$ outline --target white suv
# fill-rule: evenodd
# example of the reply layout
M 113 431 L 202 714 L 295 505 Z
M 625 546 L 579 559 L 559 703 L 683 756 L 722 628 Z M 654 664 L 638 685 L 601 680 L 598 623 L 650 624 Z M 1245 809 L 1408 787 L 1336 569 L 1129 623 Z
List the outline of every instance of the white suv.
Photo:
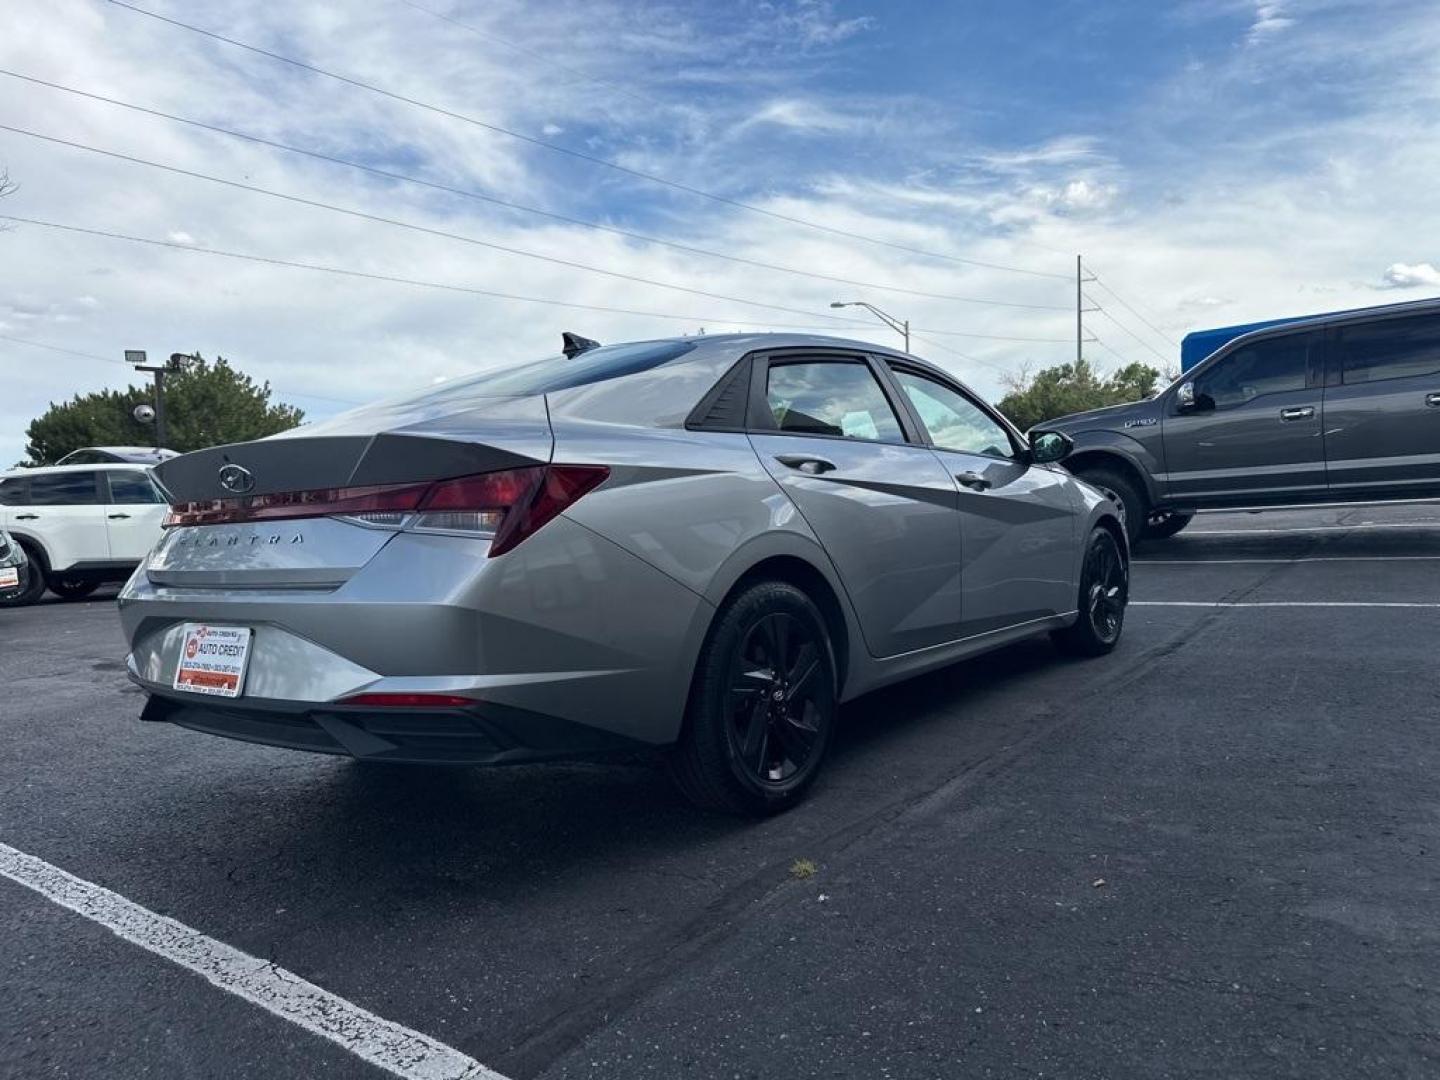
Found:
M 87 596 L 105 581 L 124 581 L 159 539 L 167 504 L 146 466 L 122 464 L 60 466 L 14 470 L 0 475 L 0 524 L 29 555 L 32 570 L 28 588 L 7 603 L 24 604 L 38 601 L 46 586 L 64 599 Z

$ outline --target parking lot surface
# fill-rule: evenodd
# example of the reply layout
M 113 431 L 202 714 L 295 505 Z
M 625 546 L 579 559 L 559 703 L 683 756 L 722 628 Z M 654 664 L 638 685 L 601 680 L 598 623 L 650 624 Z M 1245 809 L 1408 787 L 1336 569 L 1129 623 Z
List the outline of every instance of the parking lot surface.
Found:
M 1110 658 L 1064 661 L 1043 638 L 852 702 L 832 759 L 811 800 L 790 814 L 759 823 L 702 815 L 685 806 L 648 761 L 485 770 L 385 768 L 222 740 L 137 720 L 142 698 L 124 679 L 122 636 L 109 598 L 0 611 L 0 843 L 85 880 L 389 1022 L 426 1036 L 506 1077 L 1328 1077 L 1440 1075 L 1440 794 L 1440 676 L 1440 505 L 1204 515 L 1174 540 L 1138 551 L 1125 639 Z M 363 1057 L 2 876 L 0 880 L 0 1076 L 385 1076 Z

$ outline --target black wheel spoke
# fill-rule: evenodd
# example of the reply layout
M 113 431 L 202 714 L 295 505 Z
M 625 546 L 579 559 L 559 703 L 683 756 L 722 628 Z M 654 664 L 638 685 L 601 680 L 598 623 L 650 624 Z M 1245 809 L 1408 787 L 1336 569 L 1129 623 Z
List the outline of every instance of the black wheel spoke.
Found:
M 769 727 L 766 703 L 763 698 L 757 700 L 756 704 L 749 712 L 743 734 L 743 740 L 741 746 L 741 755 L 746 764 L 759 775 L 764 775 L 765 755 L 768 748 L 769 734 Z
M 773 727 L 774 734 L 787 759 L 797 767 L 803 764 L 808 758 L 817 732 L 813 729 L 805 726 L 790 716 L 777 717 Z
M 812 654 L 806 667 L 792 677 L 786 690 L 786 702 L 797 707 L 802 707 L 804 703 L 810 699 L 821 671 L 821 667 L 818 656 L 813 655 L 815 649 L 808 642 L 806 646 Z

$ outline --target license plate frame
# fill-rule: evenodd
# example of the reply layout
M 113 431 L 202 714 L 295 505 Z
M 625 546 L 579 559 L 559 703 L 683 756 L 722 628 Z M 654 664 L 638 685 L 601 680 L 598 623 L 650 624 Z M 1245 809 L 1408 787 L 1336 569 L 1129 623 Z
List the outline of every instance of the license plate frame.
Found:
M 253 627 L 199 623 L 185 623 L 182 628 L 180 647 L 172 688 L 179 692 L 232 699 L 240 697 L 243 692 L 253 640 Z

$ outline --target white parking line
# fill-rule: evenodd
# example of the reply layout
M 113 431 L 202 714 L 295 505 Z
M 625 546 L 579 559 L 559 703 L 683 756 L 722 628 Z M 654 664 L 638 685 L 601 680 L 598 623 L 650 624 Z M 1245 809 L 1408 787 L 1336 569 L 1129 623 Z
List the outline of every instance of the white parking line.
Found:
M 1262 534 L 1290 534 L 1328 532 L 1347 532 L 1359 530 L 1376 530 L 1421 528 L 1435 530 L 1440 530 L 1440 521 L 1430 522 L 1361 523 L 1350 525 L 1314 526 L 1300 526 L 1289 528 L 1221 529 L 1192 529 L 1185 532 L 1185 537 L 1200 536 L 1244 536 Z
M 1129 606 L 1152 607 L 1248 608 L 1411 608 L 1434 609 L 1440 608 L 1440 602 L 1296 601 L 1257 601 L 1253 602 L 1235 601 L 1129 601 Z
M 502 1076 L 464 1054 L 425 1035 L 386 1020 L 287 971 L 132 902 L 108 890 L 0 842 L 0 874 L 101 925 L 122 938 L 204 977 L 212 984 L 330 1041 L 364 1060 L 406 1080 L 506 1080 Z
M 1149 565 L 1223 565 L 1246 564 L 1278 564 L 1324 562 L 1416 561 L 1440 561 L 1440 555 L 1417 555 L 1411 556 L 1395 555 L 1393 556 L 1327 556 L 1305 557 L 1288 559 L 1282 558 L 1189 559 L 1132 559 L 1132 565 L 1144 564 Z

